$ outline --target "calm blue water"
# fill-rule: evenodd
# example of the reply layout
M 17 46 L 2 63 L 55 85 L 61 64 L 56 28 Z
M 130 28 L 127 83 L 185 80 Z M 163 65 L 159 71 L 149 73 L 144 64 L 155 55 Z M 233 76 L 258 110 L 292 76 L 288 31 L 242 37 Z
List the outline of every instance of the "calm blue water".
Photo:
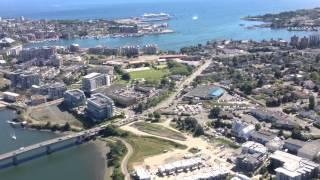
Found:
M 105 152 L 102 152 L 97 146 L 97 144 L 90 143 L 77 146 L 46 156 L 40 158 L 20 165 L 19 166 L 0 170 L 0 179 L 3 180 L 63 180 L 70 180 L 74 179 L 77 180 L 102 180 L 104 176 L 105 164 Z M 15 113 L 10 110 L 0 110 L 0 154 L 10 151 L 49 139 L 57 137 L 57 134 L 46 132 L 32 131 L 19 128 L 12 128 L 7 122 L 7 120 L 11 120 L 15 117 Z M 10 139 L 13 132 L 16 136 L 17 140 Z
M 240 18 L 247 15 L 253 15 L 305 8 L 311 8 L 320 6 L 320 0 L 216 0 L 119 0 L 105 0 L 78 0 L 76 1 L 54 0 L 18 0 L 1 0 L 0 5 L 1 7 L 0 16 L 9 17 L 23 16 L 37 19 L 41 18 L 52 19 L 75 19 L 106 18 L 110 19 L 124 17 L 137 16 L 149 12 L 166 12 L 176 16 L 170 23 L 171 28 L 177 31 L 177 33 L 164 35 L 115 39 L 87 40 L 71 40 L 36 44 L 39 45 L 69 45 L 72 43 L 78 43 L 83 47 L 90 47 L 98 45 L 106 45 L 115 47 L 123 45 L 136 44 L 141 45 L 151 43 L 156 43 L 163 49 L 169 49 L 176 50 L 183 46 L 206 42 L 207 40 L 218 39 L 251 39 L 258 40 L 274 38 L 278 38 L 289 39 L 292 35 L 296 34 L 301 36 L 307 34 L 302 32 L 289 32 L 285 30 L 273 30 L 265 29 L 247 30 L 239 26 L 240 23 L 248 24 L 248 22 L 241 21 Z M 191 20 L 196 14 L 199 18 L 197 21 Z

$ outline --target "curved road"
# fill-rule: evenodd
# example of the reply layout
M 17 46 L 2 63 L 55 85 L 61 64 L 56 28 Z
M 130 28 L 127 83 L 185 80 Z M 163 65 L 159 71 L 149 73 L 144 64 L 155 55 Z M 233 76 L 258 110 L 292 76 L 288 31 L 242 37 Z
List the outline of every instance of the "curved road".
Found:
M 127 153 L 123 159 L 121 163 L 121 170 L 124 175 L 125 175 L 125 180 L 129 180 L 131 179 L 130 177 L 130 173 L 128 171 L 128 163 L 129 159 L 133 153 L 133 148 L 129 143 L 124 140 L 120 138 L 115 138 L 121 141 L 126 147 L 127 149 Z

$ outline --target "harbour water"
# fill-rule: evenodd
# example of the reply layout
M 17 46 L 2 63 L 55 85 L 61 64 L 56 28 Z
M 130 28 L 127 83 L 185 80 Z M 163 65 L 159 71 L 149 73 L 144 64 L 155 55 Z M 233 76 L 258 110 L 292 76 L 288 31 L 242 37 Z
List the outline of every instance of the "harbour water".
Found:
M 309 33 L 297 32 L 289 32 L 285 30 L 255 29 L 248 30 L 238 24 L 251 24 L 252 22 L 243 21 L 239 18 L 249 15 L 254 15 L 298 9 L 316 7 L 320 5 L 320 1 L 316 0 L 229 0 L 163 0 L 159 1 L 151 0 L 124 0 L 116 1 L 112 0 L 108 1 L 93 0 L 87 1 L 83 0 L 73 1 L 52 0 L 48 1 L 44 0 L 6 0 L 0 2 L 0 6 L 3 7 L 0 13 L 0 16 L 12 16 L 10 17 L 24 16 L 28 18 L 65 19 L 77 19 L 106 18 L 110 19 L 137 16 L 147 13 L 155 13 L 164 12 L 173 15 L 173 19 L 169 22 L 170 28 L 176 31 L 176 33 L 170 34 L 140 37 L 115 38 L 117 39 L 108 38 L 98 40 L 92 39 L 62 40 L 55 42 L 47 42 L 36 44 L 30 46 L 51 45 L 69 45 L 73 43 L 77 43 L 84 47 L 90 47 L 98 45 L 105 45 L 115 47 L 126 45 L 142 45 L 151 43 L 158 44 L 162 49 L 175 50 L 187 45 L 193 45 L 199 43 L 204 43 L 208 40 L 217 39 L 251 39 L 258 40 L 274 38 L 279 38 L 288 39 L 295 34 L 302 36 Z
M 46 156 L 40 158 L 11 168 L 0 170 L 0 180 L 40 180 L 44 179 L 49 180 L 66 179 L 89 180 L 99 180 L 103 179 L 106 166 L 105 163 L 105 155 L 104 148 L 102 148 L 103 144 L 94 143 L 90 143 L 77 146 Z M 52 138 L 56 137 L 59 135 L 49 132 L 44 132 L 34 131 L 18 128 L 12 128 L 6 121 L 11 120 L 15 117 L 15 112 L 10 110 L 0 110 L 0 153 L 3 153 L 23 147 Z M 16 135 L 17 139 L 15 140 L 11 138 L 12 133 Z

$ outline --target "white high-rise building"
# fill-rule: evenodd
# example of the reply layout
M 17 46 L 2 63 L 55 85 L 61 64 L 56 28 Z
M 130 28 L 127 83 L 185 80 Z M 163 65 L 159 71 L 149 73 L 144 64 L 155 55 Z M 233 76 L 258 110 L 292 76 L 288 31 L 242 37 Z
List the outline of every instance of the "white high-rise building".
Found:
M 111 84 L 110 76 L 105 74 L 95 73 L 91 73 L 83 77 L 82 83 L 84 92 L 86 92 L 90 93 L 99 88 L 106 86 L 110 86 Z

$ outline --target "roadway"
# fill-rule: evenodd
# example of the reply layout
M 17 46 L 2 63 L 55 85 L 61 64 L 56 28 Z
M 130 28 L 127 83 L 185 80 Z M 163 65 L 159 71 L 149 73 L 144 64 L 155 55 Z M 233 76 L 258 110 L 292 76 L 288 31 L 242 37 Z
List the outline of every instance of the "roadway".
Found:
M 124 140 L 120 138 L 115 138 L 121 141 L 126 147 L 127 151 L 127 153 L 124 157 L 121 162 L 121 170 L 125 177 L 125 180 L 130 180 L 130 174 L 128 170 L 128 162 L 133 153 L 133 148 L 129 143 Z
M 190 85 L 195 79 L 198 76 L 207 68 L 208 68 L 212 61 L 210 60 L 205 60 L 205 62 L 199 66 L 196 70 L 181 83 L 176 87 L 176 91 L 175 91 L 165 100 L 161 102 L 156 106 L 151 108 L 146 111 L 145 111 L 144 115 L 146 115 L 160 109 L 170 106 L 171 103 L 175 104 L 178 102 L 176 101 L 175 101 L 177 97 L 185 87 L 186 86 Z
M 3 160 L 11 158 L 14 156 L 28 152 L 33 150 L 51 145 L 61 142 L 76 138 L 85 135 L 89 135 L 89 136 L 93 135 L 97 133 L 104 128 L 105 128 L 105 126 L 101 126 L 99 127 L 98 127 L 87 130 L 77 133 L 65 136 L 52 139 L 35 144 L 25 147 L 19 148 L 21 149 L 16 150 L 0 155 L 0 161 Z

